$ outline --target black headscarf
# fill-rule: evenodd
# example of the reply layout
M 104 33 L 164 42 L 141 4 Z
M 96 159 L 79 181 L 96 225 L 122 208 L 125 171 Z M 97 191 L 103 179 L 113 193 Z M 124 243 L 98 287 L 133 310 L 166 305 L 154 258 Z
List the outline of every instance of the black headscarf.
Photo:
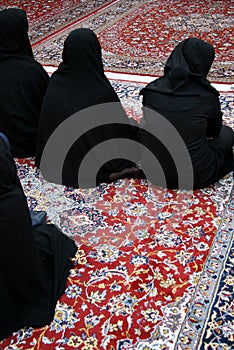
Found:
M 0 11 L 0 75 L 1 79 L 0 92 L 0 128 L 9 138 L 12 149 L 12 154 L 17 157 L 35 156 L 35 138 L 43 97 L 45 93 L 49 79 L 48 75 L 43 68 L 33 57 L 32 50 L 28 36 L 28 23 L 25 11 L 15 8 Z
M 216 89 L 212 87 L 206 77 L 213 62 L 215 56 L 215 52 L 212 45 L 204 41 L 197 38 L 188 38 L 177 45 L 167 60 L 164 70 L 164 76 L 150 83 L 140 91 L 143 96 L 149 92 L 157 92 L 150 99 L 150 107 L 170 111 L 182 111 L 191 109 L 199 105 L 210 93 L 217 96 L 219 95 Z
M 92 30 L 85 28 L 80 28 L 71 32 L 65 41 L 62 56 L 63 61 L 51 77 L 41 113 L 41 125 L 46 122 L 45 128 L 48 128 L 48 133 L 51 132 L 66 118 L 78 111 L 97 104 L 108 102 L 119 102 L 119 98 L 105 75 L 102 60 L 102 56 L 100 44 L 95 34 Z
M 40 225 L 34 228 L 32 227 L 31 220 L 26 200 L 16 172 L 16 168 L 6 141 L 0 136 L 0 254 L 0 341 L 11 333 L 25 326 L 40 327 L 50 323 L 53 318 L 56 303 L 65 289 L 66 281 L 71 265 L 70 257 L 74 256 L 76 249 L 75 243 L 66 237 L 53 225 Z
M 92 106 L 110 102 L 120 102 L 116 93 L 104 73 L 102 58 L 101 47 L 96 35 L 92 30 L 85 28 L 80 28 L 71 32 L 65 41 L 62 56 L 63 60 L 55 73 L 51 77 L 44 100 L 40 120 L 36 159 L 36 165 L 39 167 L 42 154 L 45 146 L 50 136 L 61 123 L 75 113 Z M 132 128 L 129 126 L 109 125 L 102 128 L 93 129 L 74 143 L 69 152 L 64 163 L 63 184 L 73 186 L 78 186 L 77 177 L 79 165 L 83 158 L 92 147 L 105 140 L 117 137 L 122 137 L 131 138 Z M 121 159 L 111 161 L 105 164 L 100 171 L 98 177 L 97 182 L 104 182 L 108 181 L 108 175 L 112 172 L 120 171 L 125 168 L 134 165 L 130 162 Z M 119 112 L 124 120 L 129 120 L 120 104 Z
M 28 35 L 28 22 L 25 11 L 17 8 L 8 8 L 10 9 L 5 9 L 0 12 L 0 59 L 13 55 L 17 55 L 21 56 L 24 55 L 29 56 L 33 58 L 33 54 L 31 46 Z

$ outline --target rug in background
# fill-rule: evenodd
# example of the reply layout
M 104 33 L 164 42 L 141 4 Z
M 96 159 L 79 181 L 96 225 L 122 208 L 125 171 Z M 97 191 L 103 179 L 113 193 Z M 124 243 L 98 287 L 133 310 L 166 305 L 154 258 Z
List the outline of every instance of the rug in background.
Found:
M 105 69 L 110 71 L 125 72 L 138 74 L 161 75 L 167 58 L 178 42 L 188 37 L 197 37 L 205 40 L 214 45 L 216 52 L 216 57 L 209 74 L 210 80 L 218 82 L 233 82 L 233 60 L 231 55 L 233 22 L 230 3 L 223 0 L 216 2 L 208 0 L 202 2 L 185 0 L 167 1 L 120 0 L 111 5 L 66 29 L 59 32 L 45 43 L 35 44 L 34 48 L 35 56 L 41 63 L 49 65 L 58 65 L 61 60 L 61 54 L 65 38 L 71 30 L 80 27 L 87 27 L 92 29 L 98 34 L 103 50 Z M 52 18 L 49 26 L 54 26 Z
M 32 43 L 38 42 L 44 38 L 91 14 L 111 3 L 116 1 L 104 0 L 55 0 L 57 1 L 51 0 L 48 1 L 44 0 L 34 0 L 32 1 L 28 0 L 24 1 L 16 0 L 5 0 L 0 2 L 0 9 L 8 7 L 18 7 L 26 11 L 29 22 L 29 31 L 30 39 Z

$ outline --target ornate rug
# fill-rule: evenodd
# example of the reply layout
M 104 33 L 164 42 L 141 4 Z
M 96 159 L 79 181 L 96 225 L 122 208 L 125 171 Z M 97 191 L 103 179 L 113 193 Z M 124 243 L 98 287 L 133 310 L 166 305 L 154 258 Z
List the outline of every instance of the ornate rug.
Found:
M 18 159 L 16 163 L 19 176 L 27 197 L 30 209 L 47 211 L 49 221 L 59 225 L 65 234 L 73 237 L 79 247 L 67 284 L 65 293 L 57 304 L 54 320 L 51 324 L 40 329 L 26 328 L 15 333 L 0 344 L 0 349 L 14 350 L 25 349 L 35 350 L 58 349 L 106 350 L 217 349 L 230 349 L 234 339 L 234 327 L 233 302 L 234 298 L 233 241 L 234 226 L 233 219 L 234 204 L 233 181 L 231 174 L 208 188 L 192 192 L 167 190 L 149 184 L 144 180 L 120 180 L 111 184 L 101 184 L 97 188 L 87 190 L 75 189 L 47 183 L 35 167 L 33 159 L 22 160 Z M 129 115 L 140 119 L 140 101 L 137 93 L 143 84 L 117 81 L 113 81 L 113 86 L 117 91 Z M 221 94 L 221 104 L 225 122 L 233 126 L 231 111 L 234 97 L 229 94 Z
M 29 22 L 29 29 L 30 39 L 32 43 L 38 42 L 44 38 L 53 34 L 62 29 L 63 29 L 77 21 L 82 19 L 99 10 L 117 1 L 114 0 L 65 0 L 67 1 L 60 0 L 56 0 L 56 7 L 55 5 L 55 1 L 37 0 L 30 1 L 30 0 L 23 1 L 17 0 L 0 1 L 0 9 L 8 7 L 18 7 L 26 11 Z
M 198 37 L 212 43 L 216 50 L 216 57 L 208 77 L 213 81 L 226 82 L 232 82 L 234 67 L 231 53 L 233 25 L 232 6 L 234 2 L 222 0 L 218 1 L 207 0 L 202 2 L 185 0 L 169 0 L 161 2 L 160 0 L 149 1 L 137 0 L 118 0 L 85 18 L 78 18 L 73 25 L 67 25 L 74 21 L 75 16 L 69 17 L 77 10 L 73 9 L 69 14 L 65 11 L 60 18 L 55 19 L 51 18 L 49 24 L 31 29 L 31 34 L 34 45 L 35 56 L 41 63 L 49 65 L 56 65 L 60 63 L 64 40 L 72 29 L 80 27 L 89 27 L 97 33 L 103 49 L 105 70 L 152 75 L 157 76 L 163 74 L 163 67 L 172 49 L 182 40 L 188 37 Z M 48 36 L 46 42 L 37 41 L 37 31 L 39 36 Z M 61 18 L 65 24 L 63 30 L 61 24 Z M 87 6 L 85 1 L 81 6 Z M 59 27 L 60 31 L 53 31 Z M 55 23 L 59 20 L 59 26 Z M 51 37 L 49 35 L 52 27 Z

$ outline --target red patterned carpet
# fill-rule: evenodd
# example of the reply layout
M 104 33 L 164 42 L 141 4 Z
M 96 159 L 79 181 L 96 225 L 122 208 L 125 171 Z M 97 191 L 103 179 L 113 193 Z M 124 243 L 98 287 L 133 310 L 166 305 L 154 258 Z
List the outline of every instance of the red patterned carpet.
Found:
M 0 6 L 5 7 L 17 7 L 21 8 L 27 12 L 27 14 L 30 26 L 34 26 L 38 23 L 48 20 L 61 13 L 73 8 L 78 5 L 83 1 L 81 0 L 68 0 L 64 1 L 60 0 L 56 0 L 56 7 L 54 1 L 48 0 L 50 1 L 40 0 L 25 1 L 11 0 L 0 1 Z
M 10 6 L 24 9 L 27 13 L 30 27 L 30 38 L 32 43 L 36 42 L 53 34 L 80 20 L 101 9 L 115 2 L 115 0 L 68 0 L 64 1 L 60 0 L 52 1 L 53 0 L 45 1 L 47 0 L 32 1 L 28 0 L 24 1 L 16 0 L 17 1 L 8 0 L 4 1 L 0 1 L 0 8 L 5 8 Z
M 27 328 L 20 330 L 0 343 L 0 350 L 62 350 L 66 349 L 97 350 L 231 350 L 234 340 L 234 268 L 233 218 L 234 206 L 233 179 L 231 174 L 208 188 L 194 192 L 165 190 L 148 184 L 143 180 L 121 180 L 109 185 L 103 184 L 94 189 L 78 190 L 48 183 L 34 167 L 33 159 L 17 160 L 18 173 L 25 191 L 30 209 L 47 211 L 49 221 L 59 225 L 65 234 L 73 237 L 79 248 L 67 284 L 65 293 L 58 303 L 53 323 L 40 329 Z M 159 74 L 170 50 L 179 40 L 187 35 L 197 35 L 214 43 L 218 52 L 211 76 L 212 80 L 231 81 L 231 58 L 230 53 L 232 1 L 147 1 L 139 0 L 101 1 L 42 1 L 14 1 L 14 5 L 23 6 L 29 13 L 31 36 L 35 44 L 34 51 L 39 60 L 48 64 L 58 64 L 64 39 L 69 31 L 77 26 L 87 26 L 96 30 L 103 45 L 106 69 L 118 71 Z M 138 120 L 141 115 L 141 103 L 139 92 L 143 84 L 116 80 L 112 83 L 129 115 Z M 233 115 L 234 100 L 233 93 L 221 93 L 220 100 L 225 123 L 234 128 Z M 2 8 L 12 4 L 11 0 L 0 2 Z
M 78 17 L 76 22 L 68 28 L 60 31 L 44 43 L 36 40 L 37 32 L 41 35 L 43 28 L 33 28 L 33 36 L 35 53 L 38 60 L 45 64 L 58 65 L 61 60 L 61 53 L 64 41 L 70 30 L 79 27 L 89 27 L 96 31 L 100 39 L 104 53 L 105 68 L 111 71 L 158 75 L 162 74 L 164 64 L 169 54 L 178 42 L 188 37 L 195 36 L 206 40 L 214 45 L 216 50 L 216 58 L 210 73 L 210 78 L 214 81 L 233 82 L 233 58 L 231 53 L 233 26 L 233 19 L 231 2 L 206 0 L 202 2 L 198 1 L 166 1 L 120 0 L 83 19 Z M 68 23 L 74 22 L 74 18 L 71 20 L 65 11 L 61 17 Z M 50 24 L 56 27 L 55 23 L 52 17 Z M 86 2 L 82 6 L 87 6 Z
M 230 49 L 232 45 L 232 35 L 234 28 L 234 24 L 229 2 L 225 1 L 176 1 L 145 1 L 139 6 L 123 18 L 121 18 L 109 27 L 100 31 L 100 39 L 104 51 L 108 53 L 107 60 L 111 62 L 110 69 L 116 69 L 125 70 L 121 66 L 123 63 L 128 64 L 129 57 L 131 57 L 130 64 L 131 71 L 158 75 L 162 73 L 162 67 L 169 54 L 178 42 L 188 37 L 198 37 L 207 41 L 214 45 L 216 50 L 216 59 L 210 75 L 214 79 L 218 81 L 227 78 L 232 74 L 231 65 L 233 70 L 233 57 Z M 122 60 L 122 64 L 116 63 L 121 56 Z
M 96 349 L 124 350 L 147 349 L 174 348 L 180 343 L 182 349 L 197 349 L 201 335 L 203 318 L 208 312 L 214 289 L 222 273 L 221 267 L 225 260 L 225 252 L 234 239 L 228 225 L 234 211 L 230 201 L 232 178 L 228 177 L 210 188 L 192 193 L 169 191 L 147 185 L 145 181 L 123 180 L 111 185 L 102 185 L 92 190 L 76 190 L 47 183 L 33 167 L 33 161 L 17 162 L 19 176 L 27 195 L 30 208 L 37 210 L 46 209 L 51 220 L 59 225 L 65 233 L 73 236 L 79 247 L 67 285 L 66 292 L 57 305 L 54 321 L 49 326 L 39 329 L 23 329 L 0 344 L 0 349 Z M 222 295 L 218 297 L 221 305 L 222 318 L 216 326 L 215 331 L 220 332 L 223 326 L 229 327 L 231 313 L 227 309 L 232 297 L 230 287 L 234 283 L 231 275 L 223 281 Z M 232 334 L 229 330 L 230 335 L 221 338 L 227 344 L 231 345 Z M 212 326 L 208 326 L 207 333 L 212 336 Z M 190 332 L 196 324 L 196 332 Z M 227 222 L 222 222 L 225 213 Z M 186 327 L 182 325 L 186 320 Z

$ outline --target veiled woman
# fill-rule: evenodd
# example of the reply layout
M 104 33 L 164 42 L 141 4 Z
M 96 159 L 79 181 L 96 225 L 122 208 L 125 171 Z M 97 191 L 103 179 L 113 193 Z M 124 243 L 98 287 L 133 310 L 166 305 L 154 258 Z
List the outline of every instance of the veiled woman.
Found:
M 77 140 L 73 144 L 67 153 L 64 162 L 62 178 L 62 184 L 81 188 L 78 178 L 79 167 L 87 154 L 92 150 L 92 164 L 100 164 L 105 153 L 113 154 L 111 150 L 107 145 L 104 152 L 95 152 L 94 148 L 101 143 L 114 138 L 134 139 L 133 130 L 123 109 L 116 93 L 104 73 L 101 49 L 99 42 L 95 34 L 92 30 L 85 28 L 80 28 L 71 32 L 65 41 L 62 56 L 63 60 L 56 72 L 51 77 L 45 97 L 41 113 L 37 145 L 36 164 L 39 167 L 46 144 L 55 130 L 76 113 Z M 91 181 L 93 173 L 88 167 L 82 179 L 82 185 L 89 187 L 93 187 L 100 182 L 107 182 L 122 177 L 134 176 L 138 171 L 132 162 L 120 157 L 103 163 L 100 170 L 94 168 L 97 173 L 96 184 Z M 75 127 L 71 127 L 70 129 L 66 130 L 67 134 L 60 139 L 54 155 L 55 157 L 59 157 L 59 146 L 63 146 L 70 138 L 70 134 Z M 105 105 L 107 103 L 113 103 L 113 110 L 109 109 L 109 125 L 103 125 L 103 116 L 106 107 L 100 108 L 95 106 Z M 123 125 L 116 122 L 112 114 L 118 112 L 120 122 L 123 121 Z M 95 119 L 99 125 L 94 128 L 90 127 Z M 77 112 L 87 110 L 86 120 L 83 113 L 77 113 Z M 57 182 L 51 179 L 50 182 Z M 82 135 L 78 136 L 81 131 Z M 85 130 L 82 134 L 81 130 Z
M 10 145 L 5 135 L 0 134 L 0 253 L 0 340 L 4 339 L 12 333 L 26 326 L 37 327 L 41 327 L 50 323 L 53 319 L 56 303 L 65 289 L 67 276 L 72 265 L 70 258 L 75 255 L 76 249 L 74 242 L 67 237 L 54 225 L 41 224 L 33 227 L 26 199 L 17 176 L 15 164 L 10 151 Z
M 182 139 L 188 151 L 192 164 L 192 168 L 194 179 L 193 184 L 193 188 L 203 188 L 213 184 L 225 175 L 233 170 L 233 158 L 232 149 L 234 137 L 232 129 L 223 125 L 218 92 L 207 80 L 207 75 L 213 62 L 215 56 L 215 52 L 213 46 L 206 42 L 197 38 L 190 38 L 183 41 L 176 46 L 166 63 L 164 70 L 164 76 L 150 83 L 142 90 L 145 122 L 148 123 L 148 116 L 150 110 L 156 112 L 171 124 Z M 150 148 L 158 159 L 163 169 L 167 183 L 167 187 L 171 188 L 175 188 L 179 187 L 178 173 L 176 169 L 175 158 L 174 160 L 167 148 L 167 141 L 163 144 L 159 141 L 145 132 L 141 132 L 141 141 Z M 174 144 L 174 149 L 178 149 L 177 137 L 174 132 L 174 138 L 170 139 Z M 181 173 L 186 172 L 186 165 Z M 183 159 L 180 159 L 181 163 L 183 169 Z
M 11 8 L 0 11 L 0 77 L 1 81 L 0 88 L 0 130 L 5 133 L 10 141 L 12 153 L 14 157 L 24 157 L 35 156 L 36 142 L 35 138 L 37 130 L 42 101 L 49 81 L 49 76 L 40 64 L 34 59 L 30 42 L 28 36 L 28 23 L 25 11 L 15 8 Z

